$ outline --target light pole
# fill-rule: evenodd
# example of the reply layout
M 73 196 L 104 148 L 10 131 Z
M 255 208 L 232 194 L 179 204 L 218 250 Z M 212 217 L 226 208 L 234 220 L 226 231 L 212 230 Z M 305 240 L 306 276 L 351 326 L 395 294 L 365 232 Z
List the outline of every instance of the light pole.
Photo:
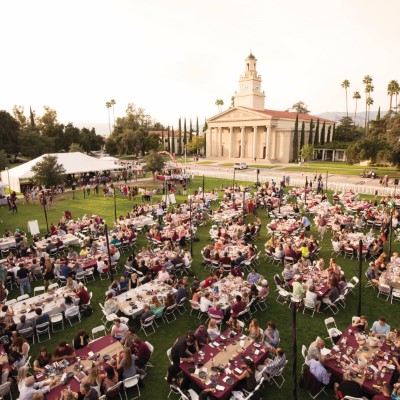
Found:
M 395 208 L 395 202 L 393 201 L 389 203 L 390 211 L 389 231 L 389 244 L 388 259 L 390 260 L 392 252 L 392 235 L 393 229 L 392 225 L 393 219 L 393 215 Z
M 203 194 L 203 203 L 205 203 L 205 175 L 203 174 L 202 190 Z
M 46 211 L 47 200 L 45 194 L 43 197 L 43 208 L 46 222 L 47 232 L 48 233 L 49 231 L 49 227 L 48 223 L 47 210 Z
M 189 197 L 189 221 L 190 239 L 190 251 L 192 257 L 193 255 L 193 243 L 192 220 L 192 198 L 190 194 Z
M 304 201 L 305 199 L 304 204 L 307 205 L 307 195 L 308 179 L 306 175 L 305 191 L 305 196 Z
M 114 187 L 114 212 L 115 222 L 117 221 L 117 217 L 116 202 L 116 188 Z
M 358 306 L 358 310 L 357 315 L 360 316 L 361 316 L 361 309 L 362 289 L 362 252 L 363 244 L 362 240 L 359 240 L 359 256 L 358 254 L 359 262 L 359 277 L 358 275 L 359 281 Z
M 105 234 L 106 238 L 107 250 L 109 260 L 109 264 L 110 278 L 111 282 L 113 282 L 113 271 L 111 263 L 111 256 L 109 240 L 108 229 L 107 224 L 105 224 Z

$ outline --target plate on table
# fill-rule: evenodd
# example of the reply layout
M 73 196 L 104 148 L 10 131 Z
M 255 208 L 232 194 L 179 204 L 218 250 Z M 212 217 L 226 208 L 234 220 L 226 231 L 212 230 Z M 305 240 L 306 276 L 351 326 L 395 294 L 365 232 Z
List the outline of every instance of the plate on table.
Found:
M 135 302 L 129 302 L 130 307 L 131 306 L 134 306 L 135 304 Z
M 203 379 L 206 378 L 207 374 L 205 371 L 201 371 L 199 374 L 199 378 Z
M 110 355 L 106 354 L 103 356 L 103 360 L 107 362 L 108 361 L 111 359 Z
M 24 314 L 28 311 L 25 309 L 24 309 L 20 310 L 21 315 L 22 314 Z
M 259 343 L 255 343 L 257 342 L 253 343 L 254 347 L 259 348 L 261 347 L 261 344 Z
M 234 381 L 234 379 L 230 377 L 229 377 L 224 381 L 229 385 L 233 385 Z

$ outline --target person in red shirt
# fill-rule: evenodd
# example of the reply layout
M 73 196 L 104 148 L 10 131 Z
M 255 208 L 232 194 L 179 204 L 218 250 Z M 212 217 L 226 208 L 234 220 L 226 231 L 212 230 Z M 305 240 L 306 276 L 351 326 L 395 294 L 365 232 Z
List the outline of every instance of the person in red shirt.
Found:
M 214 276 L 211 276 L 205 279 L 203 284 L 203 288 L 206 288 L 212 286 L 217 280 L 218 282 L 218 277 L 216 275 L 212 275 Z
M 63 360 L 68 360 L 73 359 L 77 356 L 76 355 L 74 348 L 67 344 L 65 340 L 61 340 L 58 344 L 54 352 L 52 359 L 53 362 Z
M 89 294 L 82 283 L 79 283 L 78 288 L 77 295 L 79 298 L 79 305 L 84 305 L 89 303 L 90 301 L 90 296 Z
M 149 347 L 148 346 L 145 342 L 141 341 L 140 337 L 136 336 L 134 338 L 134 349 L 133 351 L 136 355 L 135 365 L 140 368 L 144 368 L 150 359 L 152 353 Z

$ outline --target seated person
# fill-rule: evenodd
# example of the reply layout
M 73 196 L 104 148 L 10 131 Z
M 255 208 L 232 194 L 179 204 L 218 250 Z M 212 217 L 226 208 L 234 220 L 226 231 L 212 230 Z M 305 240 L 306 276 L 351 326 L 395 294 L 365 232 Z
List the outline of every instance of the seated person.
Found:
M 76 354 L 74 348 L 67 344 L 65 340 L 61 340 L 55 350 L 53 354 L 52 361 L 55 362 L 55 361 L 68 360 L 76 358 Z
M 141 340 L 139 336 L 135 335 L 133 340 L 134 346 L 134 348 L 133 352 L 136 356 L 135 364 L 140 368 L 144 368 L 150 359 L 151 355 L 152 354 L 150 349 L 145 342 Z
M 276 376 L 279 372 L 286 364 L 286 356 L 282 348 L 277 348 L 271 351 L 276 355 L 273 359 L 267 358 L 264 364 L 259 366 L 258 369 L 260 371 L 264 369 L 264 365 L 266 368 L 264 372 L 265 375 L 266 373 L 266 378 L 268 379 L 272 376 Z
M 361 315 L 361 316 L 354 320 L 353 324 L 352 322 L 352 327 L 357 329 L 360 331 L 364 331 L 368 328 L 368 324 L 367 319 L 365 315 Z
M 127 325 L 121 322 L 122 321 L 118 318 L 117 317 L 114 321 L 114 324 L 111 330 L 111 335 L 116 339 L 119 341 L 125 336 L 129 329 Z
M 268 323 L 267 329 L 263 332 L 263 339 L 265 343 L 268 347 L 276 348 L 278 346 L 280 339 L 280 334 L 278 330 L 274 321 L 270 320 Z
M 33 368 L 35 372 L 44 373 L 45 371 L 45 366 L 50 364 L 52 361 L 52 357 L 45 346 L 42 346 L 36 359 L 34 362 Z
M 322 301 L 318 300 L 317 294 L 315 292 L 315 288 L 312 284 L 308 289 L 305 296 L 306 299 L 313 302 L 315 306 L 315 311 L 318 313 L 320 313 L 321 302 Z
M 354 381 L 350 375 L 351 374 L 345 373 L 343 375 L 343 379 L 341 383 L 336 382 L 334 385 L 334 388 L 337 398 L 342 399 L 346 396 L 350 396 L 356 398 L 362 398 L 363 394 L 361 387 L 359 383 Z
M 200 323 L 199 327 L 198 327 L 194 333 L 194 335 L 197 341 L 199 348 L 200 348 L 207 344 L 209 340 L 208 333 L 204 323 Z
M 35 326 L 43 324 L 47 322 L 49 322 L 49 317 L 45 312 L 44 314 L 42 309 L 38 307 L 35 310 L 36 317 Z
M 80 349 L 86 346 L 91 340 L 89 336 L 85 331 L 86 330 L 79 330 L 75 336 L 73 340 L 73 344 L 75 349 Z
M 332 375 L 326 369 L 323 364 L 325 360 L 323 356 L 319 359 L 321 360 L 310 359 L 309 362 L 310 371 L 313 376 L 324 386 L 328 386 L 331 382 Z
M 76 294 L 79 298 L 79 305 L 84 305 L 89 303 L 90 301 L 90 296 L 88 292 L 85 288 L 83 284 L 83 283 L 80 282 L 78 285 L 78 290 Z
M 140 317 L 141 324 L 142 322 L 143 324 L 145 320 L 154 315 L 155 315 L 154 311 L 150 308 L 149 304 L 145 304 L 144 303 L 143 308 L 144 311 Z
M 380 316 L 378 321 L 375 321 L 371 327 L 370 331 L 371 331 L 373 336 L 380 336 L 385 337 L 389 334 L 390 330 L 390 326 L 385 322 L 385 317 L 381 316 Z
M 108 292 L 106 298 L 104 305 L 104 311 L 108 314 L 116 313 L 118 310 L 118 302 L 114 299 L 113 294 L 112 292 Z

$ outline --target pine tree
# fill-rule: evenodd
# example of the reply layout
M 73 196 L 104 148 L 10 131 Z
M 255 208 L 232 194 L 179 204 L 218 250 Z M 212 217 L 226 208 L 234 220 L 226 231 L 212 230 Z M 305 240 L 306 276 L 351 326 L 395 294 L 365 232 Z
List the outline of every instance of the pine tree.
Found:
M 378 109 L 377 118 L 376 116 L 376 121 L 380 121 L 381 117 L 380 112 L 380 106 Z
M 304 146 L 305 142 L 305 122 L 303 121 L 302 123 L 300 139 L 300 149 Z
M 181 122 L 181 118 L 179 118 L 178 133 L 178 154 L 181 155 L 182 153 L 182 137 Z
M 313 121 L 312 118 L 310 122 L 309 133 L 308 144 L 312 145 L 313 143 Z
M 167 151 L 170 152 L 171 152 L 170 134 L 170 128 L 168 125 L 167 141 Z
M 33 128 L 35 127 L 35 123 L 34 116 L 31 106 L 30 109 L 30 127 Z
M 172 125 L 172 130 L 171 134 L 172 138 L 171 153 L 175 155 L 175 134 L 173 126 Z
M 198 117 L 196 117 L 196 136 L 199 136 L 199 128 Z
M 315 133 L 313 143 L 314 145 L 319 143 L 320 142 L 319 137 L 319 122 L 320 124 L 319 118 L 317 121 Z
M 293 145 L 293 159 L 296 163 L 297 162 L 298 156 L 298 148 L 299 144 L 298 137 L 298 114 L 297 112 L 296 117 L 294 130 Z
M 186 121 L 186 117 L 184 120 L 184 126 L 183 139 L 183 143 L 185 147 L 187 144 L 187 136 Z
M 331 140 L 331 128 L 333 127 L 329 126 L 328 129 L 327 138 L 326 142 L 328 143 L 331 142 L 332 138 Z
M 206 120 L 205 118 L 205 122 L 203 128 L 203 132 L 206 132 L 208 128 L 208 125 Z
M 321 132 L 321 138 L 320 142 L 322 145 L 325 144 L 325 122 L 324 120 Z
M 192 140 L 192 122 L 190 118 L 189 136 L 189 142 L 193 141 Z

